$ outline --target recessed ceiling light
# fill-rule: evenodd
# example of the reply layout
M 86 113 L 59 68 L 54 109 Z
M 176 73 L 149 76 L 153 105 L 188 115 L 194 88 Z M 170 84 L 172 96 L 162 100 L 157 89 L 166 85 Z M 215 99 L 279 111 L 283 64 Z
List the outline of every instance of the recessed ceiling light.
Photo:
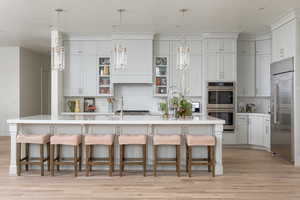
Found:
M 262 11 L 266 8 L 263 7 L 258 8 L 259 11 Z

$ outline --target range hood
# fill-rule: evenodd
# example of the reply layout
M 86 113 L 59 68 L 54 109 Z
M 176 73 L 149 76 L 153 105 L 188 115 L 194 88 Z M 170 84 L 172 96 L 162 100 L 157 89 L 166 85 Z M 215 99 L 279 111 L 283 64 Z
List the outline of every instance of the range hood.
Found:
M 126 35 L 113 35 L 112 41 L 114 45 L 118 40 L 122 40 L 122 45 L 127 48 L 128 60 L 128 65 L 126 69 L 122 71 L 116 71 L 113 69 L 111 73 L 111 77 L 112 83 L 146 83 L 150 84 L 153 83 L 153 42 L 153 34 L 131 35 Z

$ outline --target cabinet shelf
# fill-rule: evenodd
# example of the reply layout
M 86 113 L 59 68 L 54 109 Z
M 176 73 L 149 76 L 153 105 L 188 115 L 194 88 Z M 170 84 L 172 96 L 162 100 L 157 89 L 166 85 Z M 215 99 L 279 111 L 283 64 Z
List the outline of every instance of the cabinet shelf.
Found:
M 98 96 L 112 96 L 113 85 L 109 83 L 111 83 L 111 77 L 110 72 L 111 70 L 110 57 L 104 56 L 103 57 L 99 57 L 98 62 L 99 60 L 98 67 L 98 76 L 97 74 L 98 80 Z

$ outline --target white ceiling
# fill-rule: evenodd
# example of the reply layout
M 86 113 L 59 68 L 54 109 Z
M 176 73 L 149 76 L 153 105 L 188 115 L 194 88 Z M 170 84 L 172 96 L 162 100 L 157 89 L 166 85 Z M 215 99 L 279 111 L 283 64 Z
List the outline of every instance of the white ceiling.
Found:
M 178 10 L 181 8 L 186 8 L 190 11 L 186 14 L 185 21 L 185 26 L 188 33 L 214 32 L 227 32 L 264 33 L 269 31 L 269 25 L 279 16 L 294 8 L 300 8 L 300 0 L 0 0 L 0 45 L 20 45 L 41 52 L 48 52 L 50 44 L 50 30 L 49 26 L 55 22 L 55 8 L 62 8 L 66 10 L 61 19 L 63 31 L 69 34 L 82 35 L 97 35 L 111 33 L 113 24 L 117 24 L 119 17 L 115 9 L 124 8 L 128 11 L 124 12 L 122 32 L 136 32 L 175 33 L 179 31 L 175 26 L 181 23 L 181 18 Z M 258 8 L 264 8 L 262 11 Z

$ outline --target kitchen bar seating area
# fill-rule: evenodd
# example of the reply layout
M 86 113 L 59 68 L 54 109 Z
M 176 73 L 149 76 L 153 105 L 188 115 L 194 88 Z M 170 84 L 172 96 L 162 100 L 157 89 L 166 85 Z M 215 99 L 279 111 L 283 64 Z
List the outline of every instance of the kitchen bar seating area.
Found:
M 300 0 L 234 0 L 42 0 L 0 0 L 0 198 L 5 200 L 110 199 L 134 200 L 138 199 L 181 200 L 197 199 L 232 200 L 299 200 L 300 196 L 300 102 Z

